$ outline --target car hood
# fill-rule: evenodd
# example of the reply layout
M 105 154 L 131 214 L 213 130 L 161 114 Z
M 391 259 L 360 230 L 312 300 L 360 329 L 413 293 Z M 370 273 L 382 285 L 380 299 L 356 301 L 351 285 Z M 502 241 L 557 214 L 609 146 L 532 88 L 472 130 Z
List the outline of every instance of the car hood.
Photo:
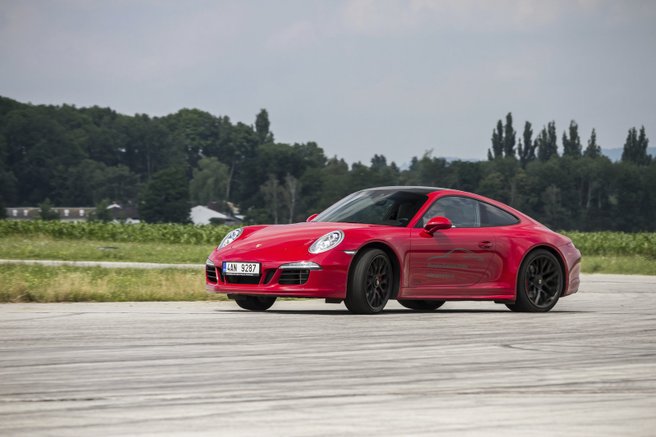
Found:
M 286 225 L 254 226 L 245 227 L 242 236 L 228 246 L 216 252 L 226 256 L 234 254 L 244 255 L 256 252 L 260 256 L 267 254 L 279 259 L 305 257 L 309 256 L 308 249 L 316 239 L 334 230 L 342 230 L 346 237 L 339 247 L 345 250 L 349 249 L 349 235 L 364 229 L 378 228 L 382 227 L 377 225 L 323 222 L 306 222 Z

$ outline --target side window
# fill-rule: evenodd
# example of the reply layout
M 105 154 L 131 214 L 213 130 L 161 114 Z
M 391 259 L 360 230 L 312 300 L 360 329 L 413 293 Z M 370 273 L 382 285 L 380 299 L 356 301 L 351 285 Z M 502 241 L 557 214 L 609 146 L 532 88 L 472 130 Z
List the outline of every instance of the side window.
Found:
M 516 224 L 520 221 L 516 217 L 506 212 L 499 208 L 489 204 L 481 202 L 480 214 L 481 220 L 481 226 L 485 227 L 498 226 L 504 226 Z
M 479 202 L 473 199 L 463 197 L 451 196 L 438 199 L 427 211 L 417 225 L 422 228 L 432 217 L 441 216 L 447 217 L 453 223 L 454 227 L 461 227 L 465 228 L 480 227 Z

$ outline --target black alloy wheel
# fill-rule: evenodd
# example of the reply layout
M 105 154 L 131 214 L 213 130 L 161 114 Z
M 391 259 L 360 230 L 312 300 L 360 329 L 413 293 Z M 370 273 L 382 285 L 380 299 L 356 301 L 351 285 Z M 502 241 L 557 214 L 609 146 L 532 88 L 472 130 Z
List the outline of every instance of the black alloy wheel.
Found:
M 518 281 L 516 303 L 507 305 L 512 311 L 534 312 L 546 312 L 553 308 L 557 302 L 564 289 L 564 275 L 563 270 L 557 258 L 550 252 L 543 249 L 539 249 L 529 254 L 522 264 Z
M 398 300 L 399 304 L 409 309 L 417 311 L 433 311 L 437 309 L 443 305 L 446 301 L 434 300 Z
M 252 311 L 265 311 L 271 307 L 275 302 L 277 297 L 273 296 L 266 296 L 244 295 L 238 295 L 234 297 L 234 298 L 238 306 L 244 309 Z
M 379 249 L 369 249 L 362 253 L 356 263 L 349 283 L 349 287 L 345 301 L 346 306 L 351 312 L 359 314 L 372 314 L 381 312 L 392 294 L 394 275 L 392 265 L 386 253 Z

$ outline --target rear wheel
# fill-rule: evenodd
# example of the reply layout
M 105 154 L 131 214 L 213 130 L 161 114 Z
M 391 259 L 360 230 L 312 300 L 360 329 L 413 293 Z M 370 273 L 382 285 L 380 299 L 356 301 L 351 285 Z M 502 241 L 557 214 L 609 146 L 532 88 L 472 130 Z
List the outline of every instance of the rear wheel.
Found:
M 529 254 L 522 264 L 518 280 L 516 300 L 514 304 L 505 304 L 510 310 L 521 312 L 546 312 L 555 306 L 564 288 L 564 272 L 556 256 L 544 249 L 539 249 Z
M 372 314 L 381 312 L 385 306 L 391 295 L 394 282 L 394 275 L 392 265 L 386 253 L 379 249 L 372 248 L 365 251 L 357 260 L 350 280 L 345 303 L 346 307 L 353 313 L 360 314 Z
M 276 297 L 264 296 L 255 296 L 241 295 L 234 298 L 238 306 L 244 309 L 252 311 L 264 311 L 268 309 L 273 305 L 276 300 Z
M 399 304 L 407 308 L 418 311 L 433 311 L 442 306 L 446 302 L 437 300 L 398 300 Z

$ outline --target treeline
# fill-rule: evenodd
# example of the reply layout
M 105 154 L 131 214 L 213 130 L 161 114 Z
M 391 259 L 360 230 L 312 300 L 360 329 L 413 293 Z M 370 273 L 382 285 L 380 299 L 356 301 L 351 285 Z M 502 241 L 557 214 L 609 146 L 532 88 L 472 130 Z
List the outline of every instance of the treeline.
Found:
M 378 185 L 424 185 L 448 187 L 477 192 L 508 203 L 556 229 L 601 230 L 656 230 L 656 164 L 646 152 L 648 140 L 644 129 L 629 129 L 621 163 L 614 163 L 601 154 L 594 133 L 584 144 L 574 121 L 563 134 L 561 151 L 555 123 L 551 122 L 534 135 L 532 125 L 527 122 L 520 136 L 515 130 L 511 113 L 494 128 L 488 161 L 475 162 L 459 161 L 448 162 L 428 152 L 411 160 L 408 168 L 401 169 L 382 155 L 374 155 L 369 164 L 355 163 L 349 166 L 343 159 L 327 157 L 322 148 L 314 142 L 287 144 L 276 142 L 266 109 L 258 113 L 252 126 L 194 109 L 183 109 L 174 114 L 158 117 L 121 115 L 108 108 L 90 107 L 31 105 L 0 97 L 0 206 L 40 205 L 47 200 L 58 206 L 104 205 L 114 201 L 139 207 L 141 218 L 151 222 L 186 222 L 190 204 L 216 204 L 226 211 L 229 204 L 238 206 L 249 222 L 283 223 L 301 220 L 355 190 Z

